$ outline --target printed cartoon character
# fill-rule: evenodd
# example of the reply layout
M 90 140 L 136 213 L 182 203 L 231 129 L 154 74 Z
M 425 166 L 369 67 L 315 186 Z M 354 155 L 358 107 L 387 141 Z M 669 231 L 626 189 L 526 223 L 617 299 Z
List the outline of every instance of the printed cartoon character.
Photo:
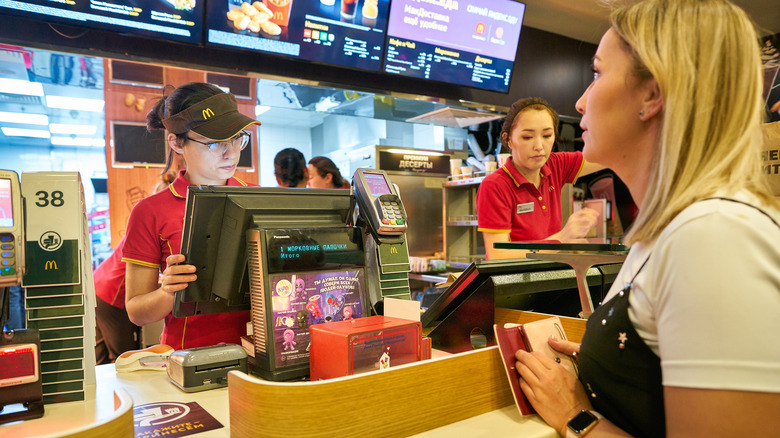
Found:
M 352 318 L 353 310 L 351 306 L 345 306 L 343 310 L 343 320 L 351 320 Z
M 306 309 L 308 310 L 310 318 L 310 323 L 312 324 L 316 323 L 321 320 L 323 316 L 319 306 L 316 301 L 309 301 L 306 305 Z
M 343 304 L 343 297 L 337 297 L 332 294 L 328 294 L 326 297 L 326 302 L 331 309 L 335 311 L 336 310 Z
M 283 337 L 284 341 L 283 342 L 284 350 L 294 350 L 296 343 L 294 340 L 295 334 L 291 329 L 288 329 L 283 332 Z
M 295 295 L 295 299 L 300 300 L 304 300 L 306 299 L 305 288 L 305 282 L 304 280 L 299 278 L 295 280 L 294 285 Z
M 307 322 L 307 312 L 304 310 L 299 310 L 296 314 L 296 323 L 297 327 L 296 328 L 302 329 L 306 329 L 308 325 Z
M 390 368 L 390 357 L 389 350 L 390 352 L 390 347 L 386 347 L 385 351 L 383 353 L 380 357 L 379 362 L 379 369 L 381 370 L 385 370 Z

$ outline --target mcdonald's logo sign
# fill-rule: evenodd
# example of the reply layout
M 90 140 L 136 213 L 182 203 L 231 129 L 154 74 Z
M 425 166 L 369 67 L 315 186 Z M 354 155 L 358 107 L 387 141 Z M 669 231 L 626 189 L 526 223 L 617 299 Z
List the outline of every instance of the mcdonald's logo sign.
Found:
M 278 10 L 274 12 L 273 20 L 279 22 L 284 22 L 285 15 L 283 11 Z
M 215 115 L 214 111 L 210 108 L 205 108 L 207 109 L 202 110 L 202 116 L 204 120 L 206 120 Z
M 391 247 L 390 250 L 391 250 L 391 254 L 397 254 L 398 252 L 396 248 L 395 247 Z
M 58 270 L 58 269 L 56 261 L 52 260 L 48 260 L 45 264 L 45 270 L 53 269 L 54 270 Z

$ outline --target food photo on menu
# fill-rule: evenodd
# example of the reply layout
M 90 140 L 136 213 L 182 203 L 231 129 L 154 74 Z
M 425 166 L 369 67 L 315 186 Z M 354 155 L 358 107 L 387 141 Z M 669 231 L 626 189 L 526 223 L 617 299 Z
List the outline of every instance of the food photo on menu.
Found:
M 209 2 L 207 6 L 207 44 L 220 45 L 271 53 L 301 59 L 376 71 L 381 67 L 382 50 L 384 42 L 389 0 L 225 0 L 218 2 Z

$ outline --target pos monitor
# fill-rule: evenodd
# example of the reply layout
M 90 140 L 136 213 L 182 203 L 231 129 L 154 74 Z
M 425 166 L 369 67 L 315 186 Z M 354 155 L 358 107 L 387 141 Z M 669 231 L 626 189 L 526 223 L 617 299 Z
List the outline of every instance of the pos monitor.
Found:
M 197 280 L 176 294 L 173 315 L 177 317 L 251 309 L 254 357 L 250 362 L 252 371 L 269 380 L 287 380 L 309 375 L 308 325 L 367 316 L 364 264 L 363 237 L 357 228 L 346 225 L 352 198 L 349 190 L 210 186 L 189 186 L 181 249 L 187 263 L 197 267 Z

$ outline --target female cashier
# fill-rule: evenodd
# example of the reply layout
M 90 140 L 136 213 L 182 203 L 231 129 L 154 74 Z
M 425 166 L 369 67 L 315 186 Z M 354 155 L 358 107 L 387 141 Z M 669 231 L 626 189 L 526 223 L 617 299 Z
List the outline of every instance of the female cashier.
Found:
M 177 349 L 211 345 L 223 342 L 240 343 L 240 336 L 245 334 L 249 311 L 178 318 L 172 316 L 175 292 L 187 287 L 188 282 L 195 280 L 196 266 L 181 264 L 186 259 L 180 252 L 187 187 L 192 184 L 242 186 L 248 185 L 233 177 L 241 150 L 250 143 L 251 137 L 246 128 L 259 122 L 238 112 L 235 98 L 216 87 L 205 83 L 189 83 L 179 87 L 157 103 L 147 116 L 147 129 L 165 129 L 166 141 L 172 152 L 182 157 L 186 167 L 168 188 L 138 202 L 129 216 L 122 261 L 126 262 L 126 308 L 130 319 L 139 326 L 165 319 L 161 342 Z
M 478 190 L 477 199 L 478 230 L 483 233 L 487 259 L 523 258 L 526 251 L 493 248 L 493 243 L 500 242 L 542 240 L 570 241 L 584 237 L 597 221 L 598 213 L 591 209 L 583 209 L 573 214 L 562 229 L 561 189 L 564 184 L 574 182 L 578 176 L 601 170 L 603 166 L 584 161 L 582 152 L 551 152 L 557 136 L 558 113 L 542 98 L 525 98 L 514 102 L 507 115 L 501 133 L 502 143 L 511 149 L 512 155 L 500 169 L 485 177 Z

